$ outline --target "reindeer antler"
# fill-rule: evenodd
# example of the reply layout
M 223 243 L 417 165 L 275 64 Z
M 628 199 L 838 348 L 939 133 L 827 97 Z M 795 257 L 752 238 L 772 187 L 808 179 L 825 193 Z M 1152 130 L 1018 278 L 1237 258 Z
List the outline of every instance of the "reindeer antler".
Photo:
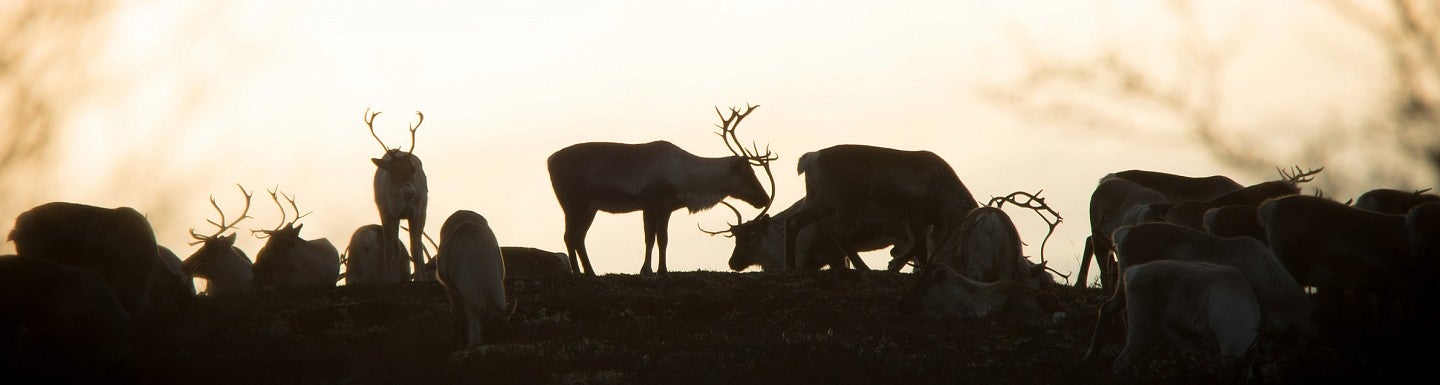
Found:
M 1048 228 L 1047 234 L 1042 242 L 1040 249 L 1040 253 L 1041 265 L 1045 265 L 1046 261 L 1044 253 L 1046 244 L 1058 225 L 1063 221 L 1063 217 L 1051 207 L 1046 204 L 1044 198 L 1040 197 L 1044 190 L 1040 190 L 1033 194 L 1022 191 L 1015 192 L 1003 197 L 993 197 L 985 206 L 992 207 L 1001 208 L 1004 203 L 1008 202 L 1020 207 L 1033 210 L 1047 224 Z M 1053 223 L 1045 213 L 1048 213 L 1055 218 Z M 1022 201 L 1016 197 L 1022 197 L 1027 199 Z
M 245 204 L 239 217 L 230 222 L 226 222 L 224 212 L 219 206 L 214 196 L 210 196 L 210 201 L 212 205 L 219 214 L 219 221 L 217 222 L 206 218 L 206 222 L 217 227 L 217 231 L 209 236 L 204 236 L 197 233 L 193 227 L 188 231 L 195 241 L 188 244 L 192 246 L 202 243 L 210 239 L 214 239 L 226 231 L 234 228 L 241 221 L 247 218 L 254 218 L 247 215 L 250 207 L 253 192 L 247 192 L 242 185 L 236 184 L 245 198 Z
M 697 223 L 697 229 L 712 236 L 717 235 L 723 235 L 726 237 L 733 237 L 733 230 L 736 225 L 730 225 L 730 230 L 714 231 L 710 231 L 706 230 Z M 736 207 L 726 202 L 722 201 L 720 203 L 728 207 L 735 215 L 737 219 L 737 224 L 744 223 L 743 218 Z
M 275 228 L 270 230 L 258 229 L 251 229 L 252 233 L 258 238 L 265 238 L 280 230 L 288 225 L 292 225 L 297 222 L 302 218 L 312 213 L 311 211 L 301 215 L 295 200 L 296 198 L 279 191 L 278 186 L 273 190 L 266 189 L 282 215 L 279 223 Z M 287 222 L 286 219 L 288 215 L 279 199 L 281 196 L 285 197 L 297 215 L 295 218 Z
M 409 127 L 412 143 L 410 149 L 407 153 L 413 154 L 416 142 L 415 135 L 417 131 L 421 124 L 423 124 L 424 116 L 420 111 L 415 111 L 418 117 L 418 121 L 414 125 Z
M 1303 171 L 1298 165 L 1293 167 L 1293 173 L 1287 171 L 1287 170 L 1276 167 L 1277 172 L 1280 174 L 1282 180 L 1297 184 L 1312 181 L 1314 176 L 1324 170 L 1324 167 L 1307 171 Z
M 382 147 L 382 151 L 387 152 L 390 150 L 377 135 L 373 126 L 374 119 L 382 112 L 378 111 L 371 113 L 369 108 L 367 107 L 366 111 L 362 116 L 362 120 L 364 121 L 373 137 Z
M 728 119 L 719 109 L 717 105 L 714 108 L 722 123 L 715 125 L 722 130 L 717 132 L 733 155 L 745 158 L 751 165 L 761 167 L 766 174 L 770 185 L 770 190 L 768 202 L 762 210 L 756 217 L 766 214 L 773 204 L 775 193 L 775 181 L 770 166 L 771 161 L 778 160 L 778 155 L 773 153 L 768 145 L 763 155 L 759 152 L 758 145 L 753 140 L 751 150 L 747 151 L 735 132 L 740 122 L 751 113 L 760 106 L 746 103 L 746 108 L 742 109 L 735 107 L 729 107 L 730 115 Z

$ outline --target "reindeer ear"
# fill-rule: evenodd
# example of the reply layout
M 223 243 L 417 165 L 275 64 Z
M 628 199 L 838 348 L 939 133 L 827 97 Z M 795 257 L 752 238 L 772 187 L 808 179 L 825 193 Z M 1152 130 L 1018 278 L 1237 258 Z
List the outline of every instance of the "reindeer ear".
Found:
M 303 229 L 304 224 L 301 224 L 294 227 L 294 231 L 298 234 L 300 231 L 302 227 Z
M 372 162 L 378 167 L 380 167 L 382 166 L 381 161 L 381 159 L 377 158 L 372 158 Z

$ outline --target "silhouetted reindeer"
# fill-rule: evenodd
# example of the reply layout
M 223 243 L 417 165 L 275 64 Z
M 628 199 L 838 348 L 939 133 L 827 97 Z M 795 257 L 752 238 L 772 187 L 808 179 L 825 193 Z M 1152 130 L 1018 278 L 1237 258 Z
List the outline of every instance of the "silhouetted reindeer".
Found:
M 398 242 L 389 242 L 392 247 L 388 254 L 381 249 L 385 245 L 382 225 L 369 224 L 358 228 L 352 235 L 342 259 L 346 268 L 345 277 L 347 285 L 378 283 L 396 283 L 410 280 L 411 264 L 408 251 Z
M 254 194 L 237 185 L 245 199 L 245 205 L 240 215 L 232 221 L 226 222 L 224 213 L 212 195 L 210 200 L 220 217 L 218 221 L 206 219 L 206 222 L 216 227 L 216 231 L 209 235 L 203 235 L 196 233 L 194 228 L 190 229 L 190 236 L 196 240 L 189 245 L 202 245 L 181 264 L 182 270 L 195 277 L 206 279 L 207 286 L 205 292 L 208 296 L 224 296 L 251 292 L 253 275 L 251 261 L 242 250 L 234 246 L 236 234 L 232 232 L 229 236 L 221 235 L 226 232 L 235 229 L 239 222 L 248 218 L 254 218 L 247 215 Z
M 435 278 L 424 259 L 422 239 L 428 202 L 428 184 L 421 160 L 413 154 L 415 143 L 415 133 L 423 122 L 424 115 L 417 110 L 418 122 L 409 128 L 412 142 L 409 151 L 388 148 L 374 131 L 373 122 L 380 112 L 371 113 L 368 108 L 363 118 L 372 135 L 386 153 L 380 158 L 371 158 L 377 168 L 374 178 L 374 197 L 380 216 L 384 243 L 380 249 L 386 253 L 386 260 L 402 257 L 393 255 L 394 245 L 399 242 L 399 220 L 405 219 L 409 221 L 410 255 L 414 267 L 415 281 L 429 281 Z
M 262 293 L 307 291 L 335 286 L 338 279 L 340 262 L 338 251 L 326 238 L 305 241 L 298 235 L 304 225 L 296 226 L 296 222 L 308 214 L 300 214 L 294 199 L 288 195 L 284 196 L 296 213 L 296 218 L 287 222 L 285 210 L 279 200 L 279 194 L 275 191 L 268 191 L 282 214 L 279 226 L 270 230 L 251 230 L 260 238 L 268 238 L 265 245 L 259 250 L 253 268 L 255 289 Z
M 23 257 L 45 258 L 67 266 L 92 269 L 100 273 L 111 287 L 132 319 L 145 319 L 155 312 L 155 295 L 163 295 L 156 283 L 166 272 L 159 255 L 153 231 L 147 219 L 136 210 L 126 207 L 112 209 L 65 202 L 52 202 L 35 207 L 18 216 L 9 239 L 15 242 L 17 253 Z
M 978 205 L 951 167 L 940 157 L 928 151 L 906 151 L 862 145 L 839 145 L 802 155 L 798 162 L 797 172 L 806 175 L 806 202 L 786 223 L 786 269 L 794 271 L 796 264 L 795 247 L 798 233 L 805 226 L 828 217 L 835 217 L 836 228 L 848 228 L 860 217 L 903 220 L 914 240 L 911 252 L 899 262 L 928 255 L 926 226 L 935 226 L 939 242 L 955 236 L 956 224 Z M 856 253 L 856 247 L 845 237 L 837 237 L 836 241 L 857 269 L 869 270 Z
M 486 333 L 492 337 L 508 333 L 509 314 L 505 289 L 506 267 L 500 246 L 486 219 L 479 214 L 468 210 L 458 210 L 442 224 L 441 241 L 436 253 L 437 275 L 450 300 L 461 347 L 466 348 L 482 344 Z
M 768 209 L 774 195 L 767 195 L 751 166 L 761 166 L 770 177 L 773 192 L 773 178 L 767 165 L 778 157 L 768 151 L 761 156 L 757 148 L 747 151 L 733 132 L 739 123 L 758 106 L 748 106 L 743 110 L 731 107 L 729 119 L 716 109 L 721 118 L 720 134 L 734 156 L 715 158 L 698 157 L 666 141 L 637 144 L 590 142 L 571 145 L 552 154 L 547 162 L 553 188 L 565 216 L 566 228 L 564 237 L 573 270 L 583 266 L 585 274 L 594 275 L 584 244 L 585 237 L 597 211 L 624 213 L 639 210 L 643 212 L 646 247 L 645 260 L 640 273 L 651 273 L 651 251 L 657 239 L 659 243 L 659 273 L 665 273 L 669 218 L 673 211 L 684 207 L 693 213 L 719 205 L 726 196 L 735 197 L 756 207 Z

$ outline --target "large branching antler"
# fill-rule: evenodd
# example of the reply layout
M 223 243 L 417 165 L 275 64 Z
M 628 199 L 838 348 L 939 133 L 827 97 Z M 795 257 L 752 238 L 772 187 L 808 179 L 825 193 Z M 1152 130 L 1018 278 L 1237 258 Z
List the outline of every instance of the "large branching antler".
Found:
M 717 126 L 721 131 L 715 133 L 722 138 L 722 140 L 733 155 L 744 158 L 753 166 L 761 167 L 767 177 L 770 187 L 767 202 L 755 219 L 765 215 L 773 205 L 776 192 L 776 185 L 774 176 L 769 164 L 778 159 L 778 155 L 773 153 L 768 145 L 762 155 L 757 145 L 753 140 L 751 148 L 747 150 L 736 134 L 736 130 L 740 122 L 760 106 L 747 104 L 745 108 L 729 107 L 730 115 L 728 119 L 718 106 L 713 107 L 721 121 Z M 709 231 L 702 228 L 697 224 L 701 231 L 711 235 L 719 235 L 723 234 L 727 237 L 732 237 L 731 230 Z M 735 206 L 720 201 L 736 213 L 738 223 L 746 223 Z M 731 225 L 732 229 L 736 225 Z
M 989 207 L 1002 208 L 1005 203 L 1010 203 L 1020 207 L 1033 210 L 1048 226 L 1047 234 L 1043 240 L 1040 249 L 1040 265 L 1046 265 L 1045 253 L 1045 247 L 1058 225 L 1063 221 L 1063 217 L 1046 203 L 1044 198 L 1040 197 L 1044 190 L 1040 190 L 1033 194 L 1022 191 L 1017 191 L 1003 197 L 994 197 L 985 205 Z M 1061 273 L 1047 266 L 1046 269 L 1069 280 L 1069 276 Z M 1050 216 L 1055 218 L 1051 221 Z M 1020 198 L 1024 198 L 1023 202 Z
M 1324 167 L 1307 171 L 1302 170 L 1298 165 L 1293 167 L 1293 172 L 1276 167 L 1277 172 L 1281 175 L 1281 180 L 1297 184 L 1313 181 L 1315 175 L 1324 170 Z
M 273 190 L 266 189 L 282 215 L 279 224 L 273 229 L 268 230 L 262 229 L 252 229 L 251 232 L 258 238 L 266 238 L 288 226 L 292 226 L 302 218 L 311 214 L 313 211 L 301 214 L 294 197 L 279 191 L 278 186 Z M 297 216 L 287 222 L 286 219 L 288 215 L 284 207 L 279 198 L 283 196 L 286 199 Z
M 196 233 L 195 228 L 190 228 L 189 233 L 195 241 L 188 244 L 192 246 L 199 244 L 218 237 L 226 231 L 234 229 L 239 222 L 245 219 L 254 217 L 248 216 L 248 212 L 254 192 L 247 192 L 242 185 L 235 184 L 240 190 L 245 199 L 245 204 L 241 214 L 234 221 L 226 222 L 224 212 L 219 206 L 214 196 L 209 197 L 212 205 L 219 214 L 219 218 L 218 222 L 206 218 L 206 222 L 218 228 L 215 232 L 207 236 Z

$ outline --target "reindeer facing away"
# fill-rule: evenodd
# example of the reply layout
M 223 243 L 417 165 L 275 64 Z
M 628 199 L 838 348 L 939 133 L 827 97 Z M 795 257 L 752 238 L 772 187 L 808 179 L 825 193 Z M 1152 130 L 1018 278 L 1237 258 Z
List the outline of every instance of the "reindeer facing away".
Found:
M 572 269 L 594 275 L 584 244 L 585 237 L 597 211 L 616 213 L 643 211 L 646 247 L 645 260 L 640 273 L 651 274 L 651 250 L 655 243 L 659 243 L 658 273 L 666 273 L 666 247 L 668 240 L 668 222 L 672 211 L 685 208 L 693 213 L 718 205 L 726 197 L 735 197 L 758 208 L 768 206 L 773 197 L 767 195 L 751 166 L 761 166 L 769 174 L 768 164 L 777 158 L 770 152 L 747 151 L 734 136 L 734 128 L 758 106 L 748 106 L 744 111 L 733 107 L 728 120 L 722 113 L 721 134 L 734 156 L 710 158 L 696 156 L 666 141 L 637 144 L 594 142 L 576 144 L 557 151 L 549 157 L 547 163 L 553 188 L 565 216 L 566 228 L 564 237 Z
M 285 211 L 279 200 L 277 192 L 271 190 L 270 194 L 282 213 L 281 222 L 276 228 L 269 230 L 252 230 L 258 237 L 268 238 L 265 245 L 257 253 L 256 261 L 253 266 L 255 288 L 259 293 L 307 291 L 335 286 L 339 276 L 339 268 L 340 264 L 338 250 L 325 238 L 307 241 L 298 236 L 303 225 L 295 226 L 296 222 L 308 214 L 300 214 L 293 197 L 285 196 L 297 215 L 287 223 Z
M 422 238 L 426 217 L 426 210 L 428 203 L 428 184 L 421 160 L 413 152 L 415 145 L 415 133 L 423 122 L 424 115 L 417 110 L 418 122 L 409 128 L 412 142 L 409 151 L 402 151 L 398 148 L 392 149 L 386 146 L 374 132 L 373 121 L 381 112 L 372 113 L 367 109 L 363 118 L 372 135 L 386 153 L 380 158 L 371 158 L 377 168 L 374 178 L 374 197 L 381 219 L 384 259 L 387 261 L 404 257 L 393 252 L 399 241 L 399 220 L 406 219 L 409 223 L 410 260 L 414 264 L 415 281 L 429 281 L 435 278 L 424 259 Z
M 253 193 L 245 190 L 242 186 L 237 185 L 245 198 L 245 205 L 240 215 L 232 221 L 226 222 L 224 213 L 212 195 L 211 202 L 220 216 L 219 221 L 205 220 L 218 229 L 210 235 L 200 235 L 192 228 L 189 233 L 196 241 L 189 244 L 202 246 L 198 249 L 181 264 L 181 270 L 195 277 L 205 279 L 207 283 L 205 293 L 210 296 L 226 296 L 251 292 L 253 276 L 251 261 L 242 250 L 234 246 L 237 234 L 221 235 L 234 228 L 244 219 L 251 218 L 248 214 Z

